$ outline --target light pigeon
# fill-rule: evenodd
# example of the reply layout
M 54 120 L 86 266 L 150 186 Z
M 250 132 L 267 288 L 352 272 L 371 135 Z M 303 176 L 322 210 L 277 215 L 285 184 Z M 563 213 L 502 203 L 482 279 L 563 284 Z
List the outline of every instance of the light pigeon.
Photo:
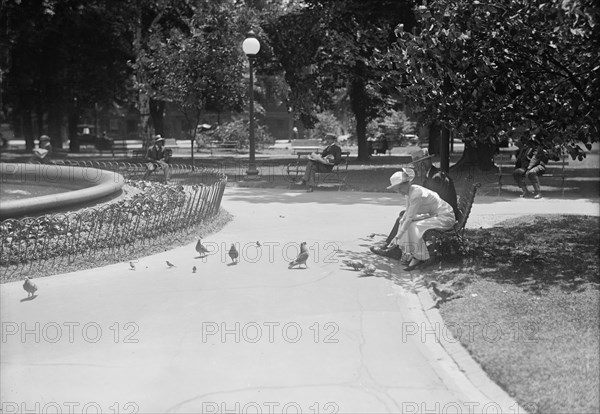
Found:
M 166 263 L 169 268 L 175 267 L 176 266 L 167 260 Z
M 239 256 L 239 254 L 234 244 L 232 242 L 230 249 L 228 253 L 233 263 L 236 263 Z
M 296 258 L 296 259 L 289 263 L 288 269 L 289 268 L 290 269 L 294 267 L 299 265 L 304 264 L 305 268 L 307 268 L 306 261 L 308 260 L 309 256 L 309 255 L 308 251 L 306 247 L 306 242 L 302 242 L 300 246 L 300 252 Z
M 208 253 L 208 249 L 201 243 L 201 239 L 198 239 L 197 243 L 196 244 L 195 249 L 201 257 L 207 254 Z
M 443 287 L 439 288 L 437 282 L 433 281 L 429 284 L 431 288 L 432 286 L 433 291 L 435 294 L 437 296 L 444 302 L 448 300 L 453 299 L 458 297 L 455 291 L 449 288 Z
M 135 265 L 133 261 L 130 261 L 129 264 L 130 266 L 130 270 L 136 270 L 136 269 Z
M 25 281 L 23 285 L 24 290 L 28 292 L 28 297 L 33 296 L 38 289 L 36 285 L 28 278 L 30 277 L 25 277 Z
M 356 271 L 357 271 L 366 267 L 365 266 L 361 261 L 355 260 L 345 260 L 343 263 L 349 267 L 351 267 Z
M 366 275 L 372 275 L 375 273 L 376 269 L 375 265 L 369 264 L 367 265 L 366 265 L 363 271 Z

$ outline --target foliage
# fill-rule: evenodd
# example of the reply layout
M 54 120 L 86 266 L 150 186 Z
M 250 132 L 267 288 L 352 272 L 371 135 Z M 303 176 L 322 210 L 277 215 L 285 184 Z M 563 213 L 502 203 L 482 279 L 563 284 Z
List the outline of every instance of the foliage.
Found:
M 210 133 L 211 139 L 222 141 L 234 141 L 238 142 L 240 147 L 244 147 L 248 145 L 248 136 L 249 128 L 247 119 L 240 118 L 218 126 L 215 130 Z M 273 143 L 274 139 L 266 126 L 255 123 L 255 142 L 264 144 L 267 143 Z
M 395 110 L 391 110 L 390 113 L 382 117 L 373 120 L 367 125 L 368 136 L 376 136 L 381 134 L 386 135 L 390 135 L 390 137 L 400 138 L 401 134 L 411 134 L 415 133 L 416 123 L 411 121 L 403 111 Z
M 545 0 L 486 1 L 454 0 L 439 0 L 418 8 L 420 33 L 416 36 L 398 31 L 399 40 L 390 53 L 379 53 L 374 60 L 389 71 L 385 85 L 403 78 L 399 89 L 422 120 L 437 120 L 447 127 L 461 132 L 467 141 L 486 141 L 502 133 L 521 132 L 527 127 L 545 141 L 548 147 L 563 143 L 574 159 L 585 155 L 576 142 L 583 142 L 590 149 L 590 143 L 597 140 L 600 134 L 600 8 L 594 0 L 566 0 L 561 2 Z
M 291 106 L 306 127 L 313 128 L 317 120 L 315 113 L 331 108 L 335 94 L 341 88 L 348 89 L 352 110 L 356 118 L 357 134 L 359 145 L 359 159 L 367 158 L 365 130 L 368 121 L 383 114 L 394 102 L 389 98 L 396 91 L 392 88 L 381 88 L 378 82 L 382 75 L 381 70 L 371 58 L 377 50 L 387 50 L 393 38 L 393 27 L 402 22 L 408 26 L 412 26 L 411 2 L 382 0 L 366 2 L 359 0 L 346 1 L 336 0 L 309 0 L 306 7 L 295 10 L 266 23 L 264 28 L 268 35 L 275 54 L 285 74 L 285 78 L 291 89 L 289 100 Z
M 311 135 L 313 138 L 324 139 L 327 134 L 333 134 L 337 136 L 341 134 L 342 126 L 340 122 L 331 111 L 326 111 L 320 113 L 316 115 L 318 121 L 315 126 L 314 131 Z

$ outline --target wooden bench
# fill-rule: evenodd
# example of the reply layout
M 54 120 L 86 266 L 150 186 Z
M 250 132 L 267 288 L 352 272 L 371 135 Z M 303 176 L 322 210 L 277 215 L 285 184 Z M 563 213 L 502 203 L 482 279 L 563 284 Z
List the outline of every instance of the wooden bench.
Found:
M 133 157 L 137 159 L 141 153 L 142 158 L 145 154 L 143 147 L 143 140 L 114 140 L 110 150 L 112 152 L 113 158 L 117 154 L 121 154 L 125 156 L 129 156 L 130 150 Z
M 516 184 L 513 177 L 514 166 L 515 162 L 512 157 L 515 151 L 514 149 L 502 148 L 495 157 L 494 161 L 498 166 L 498 172 L 496 173 L 498 180 L 498 196 L 502 192 L 504 183 L 503 184 L 504 176 L 508 178 L 510 182 Z M 559 178 L 561 182 L 561 189 L 562 195 L 564 198 L 565 186 L 565 168 L 568 158 L 568 154 L 561 154 L 558 161 L 551 160 L 546 163 L 546 172 L 540 176 L 540 182 L 542 183 L 544 177 L 549 178 Z M 527 186 L 531 187 L 531 183 L 526 179 Z M 560 167 L 560 172 L 555 170 Z
M 319 151 L 323 146 L 319 140 L 315 139 L 300 139 L 296 140 L 291 140 L 292 154 L 298 154 L 298 152 L 308 153 L 315 152 Z
M 423 239 L 429 251 L 430 257 L 434 260 L 457 255 L 464 244 L 464 235 L 465 227 L 471 211 L 478 188 L 482 186 L 479 182 L 465 188 L 458 197 L 458 206 L 459 216 L 453 228 L 447 230 L 431 229 L 424 232 Z
M 234 152 L 238 150 L 240 145 L 241 144 L 237 141 L 219 141 L 213 140 L 215 141 L 210 141 L 207 147 L 210 151 L 212 156 L 213 150 L 225 151 L 229 151 Z
M 331 171 L 323 172 L 318 172 L 315 174 L 316 182 L 316 186 L 332 184 L 338 186 L 338 190 L 347 185 L 347 180 L 349 159 L 350 151 L 342 151 L 342 158 L 339 164 L 335 165 Z M 314 151 L 299 151 L 297 154 L 297 161 L 287 164 L 286 168 L 288 181 L 292 183 L 303 178 L 308 160 L 306 157 Z

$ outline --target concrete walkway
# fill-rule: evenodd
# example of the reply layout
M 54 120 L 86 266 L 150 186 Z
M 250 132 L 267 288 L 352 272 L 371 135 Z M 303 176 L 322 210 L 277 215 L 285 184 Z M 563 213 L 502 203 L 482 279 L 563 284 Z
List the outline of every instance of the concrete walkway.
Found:
M 236 217 L 223 230 L 203 241 L 214 253 L 199 259 L 193 244 L 141 259 L 131 271 L 128 263 L 38 279 L 39 296 L 28 301 L 21 282 L 0 285 L 2 333 L 0 375 L 2 412 L 44 411 L 75 412 L 236 412 L 389 413 L 460 412 L 519 412 L 519 407 L 484 376 L 473 361 L 448 347 L 441 320 L 424 307 L 416 271 L 410 275 L 393 262 L 370 254 L 367 248 L 388 230 L 402 203 L 396 194 L 318 191 L 313 193 L 267 189 L 228 188 L 222 205 Z M 507 218 L 533 213 L 598 214 L 598 200 L 517 200 L 496 202 L 482 196 L 473 208 L 470 227 L 490 226 Z M 306 270 L 288 270 L 287 264 L 306 240 L 311 256 Z M 350 258 L 372 263 L 378 268 L 372 277 L 351 270 L 340 261 Z M 235 242 L 241 254 L 239 263 L 232 266 L 226 250 Z M 168 269 L 166 259 L 176 266 Z

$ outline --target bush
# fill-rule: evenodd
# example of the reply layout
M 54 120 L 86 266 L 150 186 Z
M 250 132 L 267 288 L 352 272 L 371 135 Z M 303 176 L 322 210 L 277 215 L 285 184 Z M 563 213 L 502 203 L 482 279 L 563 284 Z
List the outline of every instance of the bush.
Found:
M 218 126 L 211 134 L 211 139 L 221 141 L 234 141 L 238 142 L 240 147 L 244 147 L 248 146 L 249 127 L 247 119 L 237 119 Z M 273 136 L 269 133 L 268 128 L 255 122 L 255 143 L 268 144 L 275 142 Z

